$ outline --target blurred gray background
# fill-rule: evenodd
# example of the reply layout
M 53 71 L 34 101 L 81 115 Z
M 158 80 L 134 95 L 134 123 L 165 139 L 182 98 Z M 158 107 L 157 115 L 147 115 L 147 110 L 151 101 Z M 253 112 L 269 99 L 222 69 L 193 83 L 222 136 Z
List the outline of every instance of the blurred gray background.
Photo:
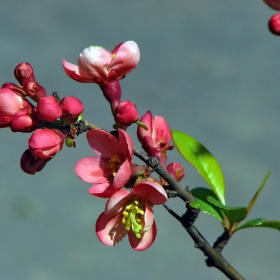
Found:
M 271 168 L 272 173 L 258 201 L 248 218 L 264 217 L 271 220 L 280 220 L 280 164 L 279 151 L 280 129 L 279 93 L 280 87 L 280 38 L 270 34 L 267 29 L 267 21 L 274 12 L 261 1 L 223 1 L 219 0 L 179 1 L 130 1 L 82 0 L 78 1 L 2 0 L 0 12 L 0 48 L 1 52 L 0 75 L 2 83 L 6 81 L 15 82 L 13 71 L 17 64 L 26 61 L 32 64 L 38 82 L 46 88 L 49 94 L 56 90 L 62 97 L 75 94 L 85 105 L 85 118 L 110 131 L 113 122 L 108 103 L 95 84 L 79 84 L 66 76 L 61 65 L 62 57 L 73 64 L 82 50 L 91 45 L 99 45 L 111 50 L 119 43 L 129 40 L 135 40 L 140 47 L 141 59 L 138 67 L 121 82 L 123 93 L 122 100 L 131 100 L 136 104 L 141 115 L 149 110 L 166 118 L 171 128 L 186 132 L 200 141 L 216 156 L 224 172 L 227 188 L 227 205 L 232 206 L 246 206 L 266 173 Z M 99 242 L 94 231 L 95 221 L 104 208 L 105 201 L 86 194 L 90 185 L 80 180 L 73 171 L 76 161 L 85 156 L 93 155 L 83 135 L 77 137 L 77 149 L 64 148 L 42 171 L 33 176 L 22 173 L 19 164 L 20 157 L 26 148 L 30 134 L 13 133 L 8 129 L 1 129 L 0 244 L 0 279 L 44 280 L 55 279 L 66 280 L 85 279 L 226 279 L 219 271 L 205 266 L 203 253 L 194 248 L 193 242 L 181 226 L 161 207 L 154 207 L 158 230 L 157 239 L 150 249 L 142 252 L 132 251 L 127 240 L 115 247 L 106 247 Z M 279 231 L 266 229 L 246 229 L 234 235 L 224 251 L 225 258 L 247 279 L 279 279 L 280 271 Z M 202 213 L 195 224 L 211 245 L 222 232 L 222 227 L 214 218 Z M 182 185 L 192 188 L 206 185 L 193 168 L 187 165 L 176 151 L 168 153 L 170 161 L 179 161 L 186 166 L 186 175 Z M 180 214 L 185 210 L 181 201 L 173 199 L 167 203 Z M 133 127 L 128 130 L 134 137 L 136 147 L 140 147 Z

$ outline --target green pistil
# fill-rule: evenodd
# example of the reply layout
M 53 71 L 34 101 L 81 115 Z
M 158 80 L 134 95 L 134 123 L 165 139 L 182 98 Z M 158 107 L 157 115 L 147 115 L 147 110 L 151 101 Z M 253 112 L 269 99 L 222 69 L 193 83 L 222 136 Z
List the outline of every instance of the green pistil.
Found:
M 122 222 L 125 226 L 126 230 L 132 230 L 137 238 L 141 238 L 141 231 L 143 227 L 142 226 L 144 218 L 143 202 L 138 200 L 138 197 L 134 196 L 131 201 L 127 204 L 123 212 L 123 215 Z

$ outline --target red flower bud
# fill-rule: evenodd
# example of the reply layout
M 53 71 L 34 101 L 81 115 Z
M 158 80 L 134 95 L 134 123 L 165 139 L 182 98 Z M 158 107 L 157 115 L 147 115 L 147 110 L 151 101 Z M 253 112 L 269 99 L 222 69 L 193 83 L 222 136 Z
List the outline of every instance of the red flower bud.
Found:
M 19 110 L 12 118 L 10 123 L 10 127 L 13 132 L 30 132 L 36 129 L 38 126 L 40 122 L 41 121 L 37 118 L 32 109 L 22 108 L 24 109 Z
M 15 78 L 16 78 L 23 87 L 26 82 L 31 81 L 36 82 L 35 75 L 34 77 L 34 72 L 32 67 L 29 63 L 25 62 L 20 64 L 15 68 L 14 73 Z
M 22 96 L 26 96 L 26 94 L 23 88 L 23 87 L 15 85 L 15 84 L 8 82 L 6 84 L 5 82 L 2 86 L 2 88 L 6 88 L 11 90 L 15 92 L 20 94 Z
M 114 114 L 114 118 L 117 125 L 121 127 L 127 127 L 134 123 L 138 120 L 139 116 L 136 106 L 130 101 L 124 101 L 119 104 L 115 110 Z
M 72 96 L 68 96 L 68 97 L 63 98 L 60 103 L 63 113 L 61 119 L 64 124 L 71 124 L 77 121 L 78 118 L 80 114 L 82 114 L 84 107 L 81 101 L 76 98 L 77 97 Z
M 64 141 L 64 137 L 63 133 L 59 130 L 55 129 L 36 129 L 38 130 L 34 131 L 28 142 L 29 148 L 30 151 L 35 158 L 36 159 L 40 158 L 41 159 L 47 159 L 51 158 L 58 152 L 62 149 Z
M 45 97 L 46 95 L 46 90 L 36 82 L 32 81 L 27 81 L 29 82 L 26 82 L 23 88 L 27 95 L 33 100 L 37 102 L 41 97 Z
M 31 109 L 31 104 L 20 95 L 13 91 L 7 88 L 2 88 L 4 89 L 0 89 L 0 128 L 8 127 L 10 126 L 10 122 L 12 118 L 20 109 L 24 108 Z
M 280 14 L 276 14 L 272 16 L 269 21 L 268 24 L 269 29 L 272 34 L 280 36 Z
M 276 10 L 280 10 L 280 0 L 264 0 L 265 3 L 271 8 Z
M 35 108 L 35 111 L 36 115 L 39 119 L 51 122 L 55 121 L 56 119 L 61 117 L 62 115 L 62 109 L 57 99 L 53 96 L 47 96 L 45 97 L 41 97 L 38 102 L 37 104 L 37 108 Z
M 41 158 L 36 159 L 34 158 L 29 149 L 27 149 L 23 154 L 21 158 L 20 163 L 21 168 L 25 173 L 33 175 L 37 172 L 39 172 L 43 169 L 46 164 L 50 159 L 39 159 Z
M 180 164 L 176 162 L 168 164 L 167 169 L 167 170 L 174 179 L 178 182 L 180 182 L 183 178 L 185 174 L 184 173 L 184 167 Z

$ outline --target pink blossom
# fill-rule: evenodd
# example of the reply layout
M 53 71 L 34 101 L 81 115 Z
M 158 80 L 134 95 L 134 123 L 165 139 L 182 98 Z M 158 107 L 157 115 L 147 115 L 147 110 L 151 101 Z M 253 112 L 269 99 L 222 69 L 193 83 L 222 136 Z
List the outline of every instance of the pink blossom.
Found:
M 50 122 L 54 122 L 56 119 L 61 117 L 62 115 L 62 109 L 60 105 L 58 100 L 53 96 L 46 96 L 40 98 L 35 109 L 36 116 L 41 120 L 49 121 Z
M 67 96 L 61 100 L 60 105 L 62 109 L 63 113 L 61 119 L 62 120 L 64 124 L 70 124 L 76 122 L 80 114 L 82 114 L 84 107 L 81 101 L 75 97 L 73 96 Z
M 280 10 L 280 0 L 264 0 L 265 3 L 271 8 L 276 10 Z
M 118 128 L 118 136 L 119 140 L 114 136 L 108 132 L 101 130 L 91 130 L 87 132 L 87 139 L 90 146 L 99 157 L 87 157 L 78 161 L 75 168 L 76 173 L 83 181 L 96 184 L 89 189 L 89 193 L 96 196 L 104 198 L 108 198 L 115 192 L 123 187 L 128 181 L 131 175 L 131 162 L 133 154 L 133 143 L 131 137 L 124 131 Z
M 19 110 L 23 108 L 32 109 L 31 104 L 24 98 L 19 94 L 7 88 L 4 88 L 0 89 L 0 128 L 8 127 L 10 126 L 10 122 L 12 118 Z
M 106 204 L 105 211 L 98 217 L 96 224 L 96 232 L 99 239 L 102 243 L 108 246 L 117 245 L 127 234 L 132 248 L 139 251 L 147 249 L 154 242 L 157 233 L 157 229 L 152 208 L 151 205 L 159 205 L 165 203 L 167 200 L 167 194 L 161 185 L 155 182 L 142 181 L 134 186 L 131 192 L 127 190 L 120 190 L 114 193 L 108 200 Z
M 100 85 L 103 85 L 113 80 L 120 79 L 133 70 L 137 65 L 140 59 L 140 52 L 138 46 L 135 42 L 131 41 L 127 41 L 116 46 L 114 50 L 111 52 L 107 50 L 102 47 L 96 46 L 91 46 L 85 49 L 80 55 L 78 61 L 78 66 L 70 63 L 63 59 L 63 66 L 66 73 L 69 77 L 79 82 L 86 83 L 96 83 Z
M 121 127 L 127 127 L 134 123 L 138 120 L 139 116 L 136 106 L 130 101 L 126 101 L 119 103 L 114 112 L 114 118 L 117 125 Z
M 184 173 L 184 167 L 180 164 L 176 162 L 168 164 L 167 169 L 167 170 L 172 177 L 178 182 L 179 182 L 183 179 L 185 174 Z
M 269 29 L 272 34 L 280 36 L 280 14 L 276 14 L 272 16 L 269 21 L 268 24 Z
M 63 133 L 59 130 L 55 129 L 50 129 L 46 128 L 44 129 L 38 129 L 34 131 L 32 135 L 28 141 L 29 149 L 35 159 L 47 159 L 51 158 L 58 152 L 62 149 L 64 142 L 64 137 Z
M 173 149 L 173 146 L 170 146 L 172 135 L 169 127 L 165 119 L 160 116 L 156 116 L 152 120 L 152 115 L 150 111 L 149 111 L 139 120 L 147 126 L 148 130 L 138 126 L 137 131 L 137 135 L 139 140 L 142 145 L 142 148 L 146 151 L 149 156 L 153 156 L 158 157 L 162 166 L 166 167 L 167 156 L 166 155 L 166 150 L 170 150 Z

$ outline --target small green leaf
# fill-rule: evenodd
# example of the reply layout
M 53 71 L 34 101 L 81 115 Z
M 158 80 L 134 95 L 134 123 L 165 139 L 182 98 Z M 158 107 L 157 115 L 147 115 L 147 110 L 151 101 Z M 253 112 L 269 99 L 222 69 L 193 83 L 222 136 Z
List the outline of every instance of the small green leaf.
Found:
M 223 221 L 223 214 L 220 209 L 212 205 L 206 198 L 210 196 L 213 197 L 217 199 L 216 195 L 215 194 L 212 190 L 206 188 L 198 187 L 199 188 L 192 189 L 191 192 L 196 199 L 195 201 L 190 202 L 190 206 L 194 208 L 197 208 L 206 213 L 213 216 L 221 222 Z
M 248 206 L 247 207 L 248 214 L 250 212 L 254 205 L 256 201 L 264 186 L 269 176 L 271 171 L 268 171 L 263 180 L 262 181 L 261 185 L 260 186 L 255 194 L 251 200 Z
M 172 130 L 172 136 L 174 144 L 179 152 L 200 174 L 206 182 L 211 188 L 214 192 L 219 200 L 225 205 L 225 184 L 222 172 L 218 162 L 210 152 L 200 143 L 196 139 L 186 134 L 176 130 Z
M 250 220 L 236 227 L 236 228 L 233 232 L 233 233 L 237 231 L 238 230 L 247 228 L 258 227 L 263 227 L 268 228 L 275 229 L 279 231 L 280 231 L 280 221 L 267 221 L 266 219 L 262 218 L 257 218 L 259 219 Z
M 247 208 L 245 207 L 231 207 L 223 205 L 222 203 L 213 197 L 212 196 L 208 196 L 207 199 L 210 203 L 217 207 L 221 209 L 221 210 L 225 215 L 228 219 L 228 225 L 225 221 L 225 226 L 227 229 L 231 229 L 231 228 L 234 224 L 239 222 L 245 219 L 247 215 Z

